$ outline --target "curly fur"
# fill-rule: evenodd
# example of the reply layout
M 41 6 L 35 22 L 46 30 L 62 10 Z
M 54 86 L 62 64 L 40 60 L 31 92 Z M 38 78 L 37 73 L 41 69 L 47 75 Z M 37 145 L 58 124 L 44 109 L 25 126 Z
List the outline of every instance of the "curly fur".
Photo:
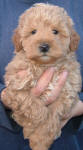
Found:
M 47 150 L 50 146 L 52 144 L 53 140 L 60 136 L 61 130 L 61 123 L 63 120 L 64 116 L 68 114 L 79 99 L 78 94 L 81 88 L 80 64 L 78 63 L 76 58 L 75 51 L 77 49 L 79 41 L 79 36 L 73 28 L 73 23 L 72 19 L 68 16 L 66 11 L 62 8 L 57 6 L 52 6 L 54 5 L 40 3 L 35 5 L 28 10 L 25 11 L 20 17 L 18 26 L 14 33 L 13 40 L 15 47 L 15 55 L 13 59 L 6 68 L 5 80 L 6 88 L 6 95 L 2 97 L 3 101 L 11 108 L 13 113 L 13 117 L 19 125 L 23 126 L 24 138 L 29 138 L 30 142 L 30 145 L 33 150 Z M 42 73 L 51 66 L 55 67 L 55 73 L 52 79 L 47 88 L 39 98 L 33 96 L 30 92 L 31 88 L 35 86 Z M 59 96 L 56 101 L 49 105 L 45 107 L 45 100 L 47 99 L 58 80 L 60 74 L 63 70 L 67 70 L 69 73 L 67 80 Z M 38 48 L 41 43 L 48 43 L 50 46 L 50 50 L 47 55 L 47 57 L 43 57 Z M 22 79 L 19 78 L 17 74 L 21 70 L 27 70 L 27 76 Z M 53 32 L 54 28 L 60 32 L 56 35 L 54 35 Z M 34 30 L 37 30 L 37 33 L 33 35 L 30 33 Z

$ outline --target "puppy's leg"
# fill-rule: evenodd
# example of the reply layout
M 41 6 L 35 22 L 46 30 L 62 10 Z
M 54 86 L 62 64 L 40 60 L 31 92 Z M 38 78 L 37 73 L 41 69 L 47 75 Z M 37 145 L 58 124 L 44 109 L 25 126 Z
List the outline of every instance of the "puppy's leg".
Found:
M 52 144 L 53 140 L 60 136 L 61 132 L 61 129 L 63 121 L 64 116 L 68 115 L 68 114 L 71 110 L 73 106 L 74 104 L 75 106 L 76 101 L 78 101 L 77 97 L 76 96 L 74 100 L 72 97 L 69 97 L 73 99 L 67 99 L 67 97 L 65 97 L 62 101 L 62 98 L 60 98 L 55 102 L 53 104 L 49 105 L 49 115 L 47 119 L 47 121 L 43 122 L 45 123 L 40 126 L 40 128 L 39 126 L 36 130 L 30 137 L 30 145 L 33 150 L 43 150 L 41 149 L 47 150 L 50 146 Z
M 54 115 L 50 112 L 49 111 L 49 115 L 47 119 L 42 125 L 38 127 L 34 133 L 30 136 L 30 145 L 32 149 L 33 150 L 48 150 L 48 149 L 53 142 L 53 140 L 57 138 L 59 135 L 60 137 L 60 123 L 58 119 L 57 114 L 56 116 Z
M 48 115 L 48 109 L 45 105 L 44 107 L 44 103 L 37 98 L 36 97 L 32 97 L 29 93 L 28 95 L 26 91 L 26 95 L 27 94 L 25 98 L 19 106 L 20 101 L 19 103 L 18 101 L 18 109 L 15 111 L 13 111 L 13 116 L 17 123 L 18 122 L 23 128 L 24 138 L 28 138 L 30 135 L 35 129 L 36 128 L 40 125 L 38 124 L 45 123 L 43 122 L 47 119 Z M 20 99 L 17 100 L 21 101 L 21 97 L 19 95 Z
M 16 122 L 23 127 L 24 137 L 24 138 L 28 138 L 30 135 L 35 129 L 40 124 L 45 121 L 48 115 L 48 108 L 44 106 L 44 103 L 37 98 L 30 95 L 31 94 L 27 92 L 27 90 L 18 91 L 12 90 L 12 89 L 10 86 L 5 89 L 5 95 L 1 98 L 3 99 L 3 103 L 5 103 L 8 107 L 12 109 L 13 113 L 12 117 L 13 117 Z
M 57 100 L 57 101 L 50 105 L 49 104 L 49 109 L 51 109 L 52 113 L 55 114 L 57 113 L 60 120 L 60 121 L 66 118 L 66 116 L 67 118 L 73 108 L 77 103 L 79 100 L 79 99 L 78 95 L 70 96 L 68 96 L 65 92 L 65 96 L 60 96 Z
M 13 110 L 14 109 L 17 107 L 17 103 L 15 101 L 16 97 L 14 92 L 11 91 L 10 87 L 8 87 L 4 89 L 4 93 L 1 94 L 1 100 L 5 106 Z M 14 106 L 13 104 L 14 102 Z

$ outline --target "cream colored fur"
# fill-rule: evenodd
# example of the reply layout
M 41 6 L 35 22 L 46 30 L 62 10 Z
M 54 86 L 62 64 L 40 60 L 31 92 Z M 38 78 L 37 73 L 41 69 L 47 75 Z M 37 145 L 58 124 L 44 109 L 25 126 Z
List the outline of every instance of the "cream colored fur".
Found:
M 76 58 L 75 51 L 78 45 L 79 37 L 73 28 L 73 23 L 72 19 L 68 16 L 66 11 L 62 8 L 48 4 L 44 4 L 40 3 L 42 4 L 37 4 L 24 12 L 20 18 L 18 27 L 15 31 L 13 39 L 15 46 L 15 55 L 13 59 L 6 68 L 5 81 L 6 87 L 6 91 L 5 89 L 6 95 L 2 99 L 12 110 L 15 121 L 23 127 L 24 138 L 29 138 L 30 142 L 30 145 L 33 150 L 47 150 L 50 146 L 52 144 L 53 140 L 60 136 L 61 130 L 61 124 L 63 120 L 64 116 L 68 115 L 68 114 L 79 99 L 78 92 L 80 92 L 81 88 L 80 63 L 79 65 Z M 34 97 L 31 93 L 31 88 L 35 86 L 42 73 L 51 66 L 55 67 L 55 73 L 52 79 L 47 88 L 39 98 Z M 67 70 L 69 74 L 66 82 L 59 96 L 56 101 L 49 105 L 45 107 L 45 100 L 46 100 L 57 83 L 60 73 L 65 70 Z M 39 52 L 38 47 L 43 42 L 49 43 L 51 48 L 47 55 L 50 57 L 46 60 L 44 60 L 42 54 Z M 22 79 L 19 78 L 17 74 L 21 70 L 27 70 L 27 76 Z M 35 29 L 38 31 L 35 35 L 31 35 L 31 31 Z M 56 35 L 53 34 L 53 28 L 60 32 Z

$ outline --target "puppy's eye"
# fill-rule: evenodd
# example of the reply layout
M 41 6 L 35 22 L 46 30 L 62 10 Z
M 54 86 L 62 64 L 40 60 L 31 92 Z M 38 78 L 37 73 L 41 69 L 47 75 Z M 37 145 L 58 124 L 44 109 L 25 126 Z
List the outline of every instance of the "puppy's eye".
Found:
M 37 31 L 38 30 L 35 30 L 31 31 L 31 34 L 35 34 Z
M 58 31 L 54 29 L 53 32 L 53 34 L 58 34 L 59 32 Z

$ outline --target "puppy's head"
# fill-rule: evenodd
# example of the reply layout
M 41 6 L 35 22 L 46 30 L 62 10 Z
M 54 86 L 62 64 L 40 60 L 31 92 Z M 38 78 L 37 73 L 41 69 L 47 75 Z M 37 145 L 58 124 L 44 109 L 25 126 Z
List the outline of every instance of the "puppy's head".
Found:
M 75 30 L 73 28 L 73 23 L 72 19 L 68 16 L 66 11 L 62 8 L 60 7 L 47 4 L 40 3 L 35 5 L 28 10 L 23 13 L 19 20 L 19 24 L 16 30 L 15 31 L 13 38 L 13 41 L 15 45 L 15 48 L 16 52 L 23 51 L 24 51 L 25 55 L 26 55 L 27 59 L 30 59 L 38 63 L 44 63 L 42 64 L 52 63 L 58 59 L 67 55 L 67 53 L 68 53 L 77 49 L 79 40 L 79 37 Z

